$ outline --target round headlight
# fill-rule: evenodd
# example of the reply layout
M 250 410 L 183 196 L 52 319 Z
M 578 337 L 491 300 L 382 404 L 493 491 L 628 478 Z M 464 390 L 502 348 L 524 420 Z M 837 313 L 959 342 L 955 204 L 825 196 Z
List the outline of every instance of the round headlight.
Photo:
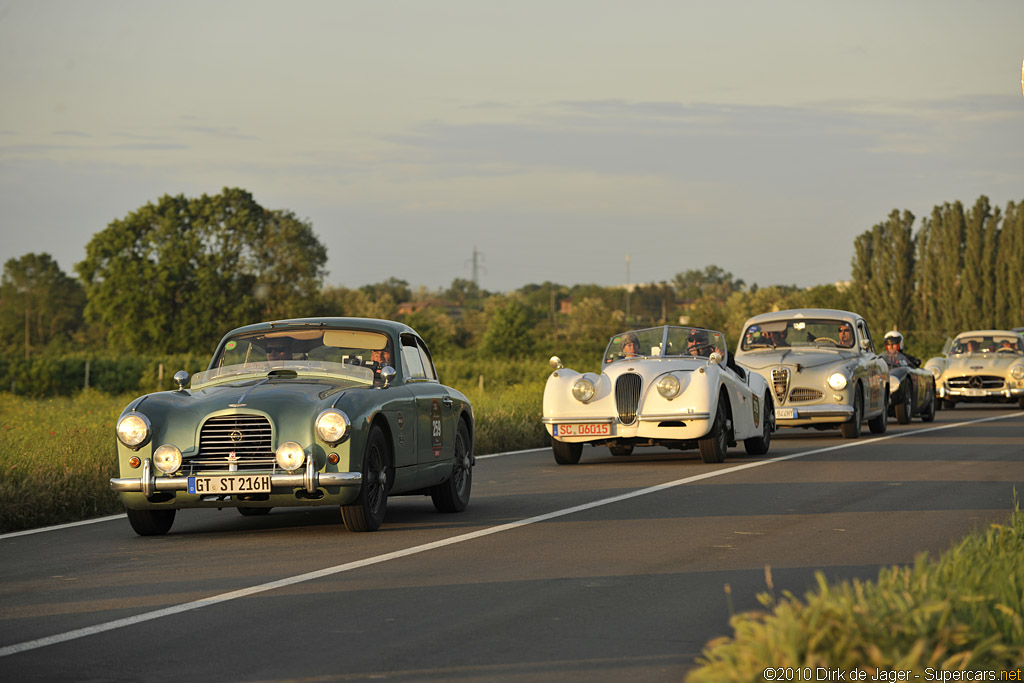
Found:
M 932 366 L 927 368 L 929 370 L 936 380 L 938 380 L 941 374 L 941 369 L 935 366 Z
M 1010 369 L 1010 373 L 1013 378 L 1019 380 L 1024 379 L 1024 366 L 1020 365 L 1015 365 Z
M 572 387 L 572 392 L 575 398 L 581 402 L 585 403 L 592 399 L 595 393 L 595 388 L 593 382 L 584 377 L 577 380 Z
M 145 416 L 139 413 L 131 413 L 120 420 L 116 428 L 117 436 L 122 443 L 132 449 L 136 449 L 146 442 L 150 434 L 150 422 Z
M 831 375 L 828 379 L 828 385 L 835 391 L 841 390 L 847 386 L 848 381 L 846 376 L 842 372 L 838 372 Z
M 670 400 L 679 394 L 681 386 L 677 377 L 673 375 L 669 374 L 661 377 L 657 383 L 657 390 L 663 397 Z
M 337 409 L 331 408 L 320 413 L 315 422 L 315 428 L 318 436 L 325 442 L 329 444 L 334 445 L 345 439 L 349 434 L 351 423 L 347 415 L 343 412 Z
M 889 390 L 890 394 L 895 394 L 899 390 L 900 386 L 900 380 L 895 376 L 889 376 Z
M 171 444 L 164 444 L 157 448 L 153 454 L 152 458 L 153 464 L 159 471 L 165 474 L 171 474 L 175 472 L 180 468 L 182 461 L 182 456 L 180 450 L 175 446 Z
M 303 464 L 305 460 L 305 453 L 302 447 L 298 443 L 291 441 L 282 443 L 277 449 L 276 454 L 276 459 L 279 466 L 286 471 L 292 471 L 300 468 Z

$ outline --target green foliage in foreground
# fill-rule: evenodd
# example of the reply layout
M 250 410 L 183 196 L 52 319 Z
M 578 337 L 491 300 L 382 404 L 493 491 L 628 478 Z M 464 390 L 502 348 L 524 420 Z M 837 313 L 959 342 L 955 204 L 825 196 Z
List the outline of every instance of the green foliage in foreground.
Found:
M 84 392 L 74 398 L 62 397 L 40 400 L 25 399 L 7 394 L 0 395 L 0 533 L 80 520 L 123 511 L 120 503 L 109 487 L 109 478 L 117 476 L 114 428 L 117 417 L 129 398 L 112 397 L 92 392 Z
M 98 516 L 120 513 L 123 509 L 115 494 L 109 490 L 109 478 L 116 476 L 115 422 L 122 409 L 135 397 L 135 393 L 113 396 L 87 390 L 73 397 L 31 399 L 0 393 L 0 533 L 77 521 Z M 489 380 L 485 374 L 484 389 L 480 390 L 478 380 L 461 388 L 473 402 L 476 420 L 475 451 L 478 455 L 543 446 L 551 443 L 540 422 L 543 382 L 526 385 L 505 385 L 500 382 L 500 368 L 496 365 Z
M 908 670 L 924 679 L 927 670 L 1003 670 L 1024 667 L 1024 515 L 1017 505 L 1007 525 L 994 524 L 982 532 L 976 532 L 934 560 L 922 553 L 912 566 L 883 568 L 875 582 L 852 581 L 830 586 L 819 572 L 818 586 L 801 600 L 788 593 L 777 604 L 768 593 L 758 598 L 771 611 L 740 614 L 731 619 L 735 637 L 713 640 L 703 652 L 702 667 L 691 672 L 687 683 L 710 683 L 763 680 L 764 667 L 832 667 L 847 671 L 862 670 L 874 677 L 876 670 Z

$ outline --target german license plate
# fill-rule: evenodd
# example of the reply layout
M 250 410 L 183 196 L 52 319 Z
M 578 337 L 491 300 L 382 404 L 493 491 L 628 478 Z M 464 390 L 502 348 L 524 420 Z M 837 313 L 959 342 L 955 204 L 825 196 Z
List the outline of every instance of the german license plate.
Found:
M 267 474 L 262 475 L 229 475 L 207 476 L 188 476 L 188 494 L 224 494 L 247 493 L 271 493 L 271 477 Z
M 970 397 L 981 397 L 985 396 L 985 390 L 981 389 L 965 388 L 963 391 L 963 395 Z
M 602 423 L 600 424 L 555 424 L 552 431 L 554 436 L 572 437 L 583 436 L 611 436 L 612 432 L 610 423 Z
M 775 415 L 776 419 L 794 419 L 798 417 L 797 409 L 793 408 L 775 408 Z

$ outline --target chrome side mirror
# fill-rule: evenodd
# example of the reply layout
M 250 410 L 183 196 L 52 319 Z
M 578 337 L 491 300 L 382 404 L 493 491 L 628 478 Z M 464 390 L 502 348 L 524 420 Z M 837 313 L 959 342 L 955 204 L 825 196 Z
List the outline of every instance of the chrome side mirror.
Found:
M 713 364 L 718 365 L 723 362 L 723 355 L 717 351 L 714 351 L 709 355 L 708 360 L 709 364 Z
M 556 370 L 562 369 L 564 367 L 559 357 L 557 356 L 552 356 L 549 360 L 549 365 Z
M 173 381 L 178 385 L 178 391 L 184 391 L 185 387 L 188 383 L 190 379 L 190 375 L 186 371 L 182 370 L 176 373 L 173 377 Z
M 861 339 L 860 342 L 860 346 L 861 350 L 866 351 L 870 350 L 870 344 L 869 340 L 865 339 Z
M 391 366 L 386 366 L 380 370 L 380 376 L 383 382 L 383 388 L 387 388 L 394 379 L 397 374 L 396 370 Z

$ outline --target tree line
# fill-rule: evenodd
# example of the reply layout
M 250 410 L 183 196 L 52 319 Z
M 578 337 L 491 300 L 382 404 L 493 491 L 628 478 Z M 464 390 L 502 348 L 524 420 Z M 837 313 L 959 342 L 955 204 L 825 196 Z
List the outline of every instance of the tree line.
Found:
M 32 253 L 6 261 L 0 283 L 0 334 L 19 342 L 4 353 L 24 358 L 76 354 L 209 354 L 226 330 L 255 321 L 321 315 L 400 319 L 421 332 L 436 354 L 487 357 L 540 357 L 555 353 L 586 364 L 600 353 L 609 337 L 625 328 L 664 324 L 690 324 L 720 330 L 735 341 L 746 318 L 765 311 L 809 307 L 849 309 L 865 315 L 877 336 L 893 326 L 934 353 L 944 337 L 969 328 L 1024 325 L 1024 205 L 1009 203 L 1003 212 L 982 197 L 966 212 L 959 202 L 936 207 L 915 233 L 913 214 L 894 210 L 888 219 L 855 238 L 851 282 L 806 287 L 748 284 L 715 265 L 679 273 L 672 280 L 622 287 L 555 283 L 529 284 L 511 292 L 488 292 L 469 280 L 457 278 L 446 288 L 414 287 L 399 277 L 355 288 L 324 286 L 327 253 L 310 224 L 289 211 L 264 209 L 245 189 L 225 188 L 218 196 L 165 196 L 113 221 L 90 240 L 72 278 L 47 253 Z

